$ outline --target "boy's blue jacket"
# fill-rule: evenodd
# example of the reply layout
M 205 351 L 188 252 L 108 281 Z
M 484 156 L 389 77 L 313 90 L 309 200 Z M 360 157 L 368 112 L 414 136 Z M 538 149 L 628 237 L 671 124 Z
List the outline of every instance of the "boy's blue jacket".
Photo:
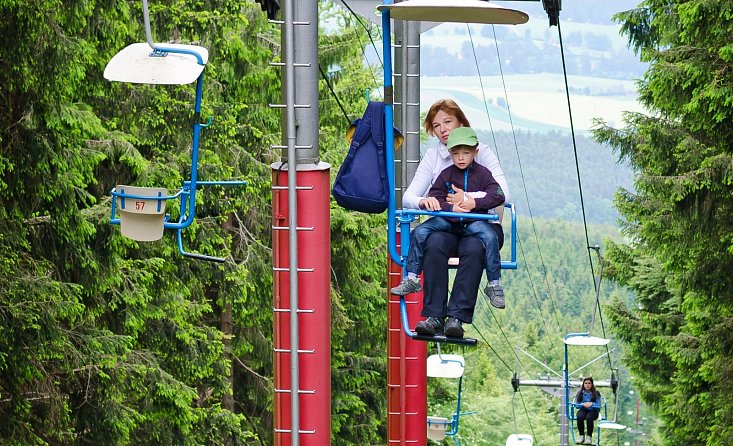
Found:
M 437 198 L 443 211 L 453 211 L 453 205 L 446 202 L 448 191 L 446 182 L 450 183 L 467 192 L 472 192 L 476 205 L 471 213 L 486 213 L 490 209 L 497 207 L 505 202 L 505 196 L 500 186 L 488 169 L 475 161 L 463 171 L 453 164 L 442 171 L 429 191 L 428 196 Z M 476 220 L 473 219 L 462 219 L 465 224 Z M 482 197 L 476 198 L 478 192 L 485 193 Z M 448 218 L 452 221 L 459 221 L 459 218 Z

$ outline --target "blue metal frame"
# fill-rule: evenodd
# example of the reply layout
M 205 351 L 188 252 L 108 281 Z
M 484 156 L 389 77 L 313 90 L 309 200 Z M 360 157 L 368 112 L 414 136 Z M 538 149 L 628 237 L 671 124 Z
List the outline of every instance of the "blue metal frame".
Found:
M 410 223 L 414 221 L 416 215 L 425 215 L 449 217 L 460 217 L 484 220 L 498 220 L 498 215 L 488 214 L 459 213 L 440 211 L 427 211 L 411 209 L 396 210 L 394 163 L 394 139 L 386 136 L 385 143 L 387 171 L 389 194 L 389 204 L 387 210 L 388 232 L 388 251 L 392 260 L 403 268 L 403 274 L 406 274 L 405 267 L 409 244 Z M 384 77 L 385 129 L 393 128 L 394 115 L 393 102 L 391 35 L 390 10 L 386 8 L 381 11 L 382 18 L 383 44 Z M 476 345 L 476 339 L 467 340 L 454 338 L 420 336 L 411 331 L 407 315 L 405 299 L 403 295 L 400 300 L 401 319 L 404 333 L 412 339 L 425 340 L 472 345 Z M 516 212 L 513 204 L 508 203 L 504 206 L 510 208 L 512 217 L 511 222 L 511 261 L 502 261 L 501 269 L 517 269 L 516 250 Z M 401 252 L 397 253 L 396 242 L 396 219 L 399 219 L 402 234 L 401 243 Z M 393 0 L 384 0 L 384 5 L 392 4 Z
M 203 71 L 197 79 L 194 116 L 196 117 L 193 127 L 191 166 L 191 173 L 190 180 L 184 181 L 181 189 L 173 195 L 163 196 L 145 196 L 121 193 L 114 188 L 110 192 L 113 197 L 111 209 L 110 223 L 120 225 L 120 219 L 116 217 L 116 197 L 121 197 L 121 205 L 124 209 L 124 202 L 125 198 L 156 200 L 159 207 L 162 200 L 180 199 L 180 207 L 179 218 L 177 222 L 171 222 L 167 214 L 163 223 L 164 228 L 178 230 L 177 243 L 180 254 L 187 257 L 218 262 L 223 262 L 227 259 L 189 252 L 183 248 L 182 231 L 193 223 L 196 213 L 195 199 L 198 186 L 210 185 L 225 186 L 244 186 L 247 181 L 198 181 L 198 168 L 200 137 L 201 129 L 211 125 L 211 117 L 205 125 L 197 121 L 201 111 L 203 76 Z M 171 48 L 170 52 L 177 52 L 187 54 L 196 54 L 200 64 L 204 65 L 201 58 L 196 52 L 187 50 L 175 51 Z

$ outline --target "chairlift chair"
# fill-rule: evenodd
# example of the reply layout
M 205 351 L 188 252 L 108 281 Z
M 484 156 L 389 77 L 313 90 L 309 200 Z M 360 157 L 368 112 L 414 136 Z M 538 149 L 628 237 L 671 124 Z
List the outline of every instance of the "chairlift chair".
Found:
M 568 351 L 568 346 L 604 346 L 611 342 L 608 339 L 592 336 L 588 333 L 570 333 L 564 337 L 565 351 L 565 362 L 564 369 L 566 414 L 568 421 L 572 442 L 575 443 L 575 431 L 573 423 L 577 419 L 575 415 L 575 410 L 583 406 L 570 400 L 569 390 Z M 607 405 L 605 397 L 601 397 L 601 406 L 599 409 L 599 416 L 596 427 L 597 434 L 595 438 L 596 444 L 600 446 L 601 429 L 623 429 L 626 427 L 619 424 L 612 420 L 607 420 Z M 612 382 L 616 382 L 614 376 L 612 376 Z M 616 408 L 618 404 L 618 400 L 616 400 Z
M 387 0 L 382 5 L 376 6 L 382 15 L 382 23 L 384 58 L 384 86 L 385 96 L 392 94 L 391 27 L 390 19 L 412 21 L 505 24 L 513 25 L 526 23 L 530 17 L 524 12 L 494 5 L 486 1 L 476 0 L 405 0 L 397 3 Z M 387 157 L 386 163 L 389 188 L 388 225 L 388 250 L 393 261 L 404 268 L 409 247 L 409 227 L 417 215 L 438 215 L 446 217 L 463 217 L 490 220 L 499 220 L 497 215 L 474 214 L 470 213 L 436 212 L 407 209 L 397 210 L 396 205 L 394 177 L 394 142 L 387 137 L 385 150 Z M 401 296 L 400 301 L 401 321 L 405 334 L 413 340 L 429 341 L 474 346 L 478 343 L 474 338 L 453 338 L 442 336 L 425 336 L 416 334 L 411 328 L 408 318 L 405 297 Z M 502 269 L 516 269 L 516 214 L 514 206 L 507 202 L 512 214 L 511 243 L 511 261 L 502 263 Z M 385 100 L 385 127 L 391 128 L 394 120 L 392 98 L 388 96 Z M 402 232 L 402 253 L 398 253 L 396 247 L 396 220 L 399 220 Z
M 432 416 L 427 416 L 427 438 L 436 441 L 441 441 L 447 436 L 452 438 L 456 446 L 460 446 L 460 442 L 456 436 L 459 430 L 460 416 L 476 413 L 474 411 L 466 412 L 461 412 L 462 390 L 462 382 L 465 365 L 465 360 L 462 355 L 448 354 L 439 354 L 430 355 L 427 359 L 427 376 L 437 378 L 458 378 L 458 392 L 455 412 L 449 418 Z
M 208 58 L 208 49 L 197 45 L 152 43 L 147 0 L 142 0 L 146 31 L 147 43 L 134 43 L 123 49 L 110 60 L 104 71 L 104 77 L 110 81 L 162 85 L 184 85 L 196 81 L 191 167 L 191 174 L 178 191 L 170 196 L 166 188 L 119 185 L 110 191 L 113 197 L 110 223 L 121 225 L 121 232 L 124 236 L 139 241 L 154 241 L 162 238 L 164 228 L 177 230 L 178 252 L 187 257 L 224 263 L 223 258 L 188 252 L 183 248 L 182 231 L 193 223 L 196 213 L 195 195 L 199 186 L 208 185 L 237 186 L 245 185 L 245 181 L 198 181 L 199 142 L 201 129 L 211 125 L 211 117 L 208 123 L 199 123 L 203 88 L 203 74 Z M 180 199 L 180 215 L 178 221 L 173 222 L 165 212 L 166 200 Z
M 403 330 L 407 336 L 414 340 L 471 346 L 477 345 L 477 339 L 473 338 L 457 338 L 447 337 L 443 335 L 427 336 L 418 334 L 412 330 L 408 316 L 405 296 L 400 296 L 400 311 Z M 445 212 L 436 212 L 408 209 L 396 210 L 397 218 L 400 222 L 402 234 L 409 236 L 403 237 L 402 244 L 402 250 L 405 254 L 409 249 L 409 238 L 410 224 L 414 219 L 416 215 L 437 215 L 450 216 L 451 213 Z M 517 269 L 517 255 L 516 244 L 517 218 L 515 206 L 511 203 L 506 203 L 503 207 L 509 209 L 511 218 L 510 241 L 510 260 L 501 260 L 501 269 Z M 497 215 L 473 214 L 462 214 L 462 216 L 477 216 L 484 219 L 498 219 Z M 457 267 L 459 263 L 459 259 L 455 258 L 450 258 L 448 264 L 450 269 Z M 400 257 L 400 264 L 404 267 L 406 260 L 406 255 Z

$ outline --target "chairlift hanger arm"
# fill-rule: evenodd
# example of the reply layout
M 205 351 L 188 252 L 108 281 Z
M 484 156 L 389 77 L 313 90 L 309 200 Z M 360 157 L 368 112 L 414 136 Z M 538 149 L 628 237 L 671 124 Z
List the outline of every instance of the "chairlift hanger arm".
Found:
M 536 2 L 541 1 L 544 9 L 548 15 L 549 21 L 549 26 L 557 26 L 559 22 L 559 12 L 560 14 L 562 0 L 499 0 L 503 2 L 516 1 L 521 1 L 525 2 L 529 1 Z
M 186 54 L 194 56 L 196 59 L 198 64 L 204 66 L 206 62 L 200 53 L 190 48 L 184 48 L 157 44 L 153 41 L 152 37 L 147 0 L 142 0 L 143 11 L 145 27 L 147 42 L 156 55 L 164 55 L 169 52 L 171 53 Z

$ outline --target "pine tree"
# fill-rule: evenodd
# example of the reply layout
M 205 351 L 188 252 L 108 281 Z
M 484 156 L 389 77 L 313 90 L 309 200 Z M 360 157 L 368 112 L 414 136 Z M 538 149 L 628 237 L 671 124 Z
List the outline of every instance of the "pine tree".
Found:
M 635 9 L 617 15 L 632 47 L 650 67 L 639 84 L 639 95 L 649 114 L 627 114 L 624 130 L 599 126 L 595 133 L 597 140 L 611 144 L 621 160 L 628 161 L 636 172 L 634 191 L 619 191 L 615 201 L 626 222 L 625 229 L 631 243 L 628 247 L 618 246 L 611 256 L 616 279 L 637 291 L 639 305 L 632 309 L 618 304 L 612 307 L 616 330 L 629 346 L 628 361 L 635 373 L 640 374 L 644 399 L 656 406 L 665 423 L 664 437 L 667 445 L 705 444 L 720 445 L 733 443 L 733 405 L 730 396 L 733 385 L 733 318 L 733 275 L 733 186 L 733 107 L 733 80 L 730 35 L 733 30 L 733 2 L 645 0 Z

